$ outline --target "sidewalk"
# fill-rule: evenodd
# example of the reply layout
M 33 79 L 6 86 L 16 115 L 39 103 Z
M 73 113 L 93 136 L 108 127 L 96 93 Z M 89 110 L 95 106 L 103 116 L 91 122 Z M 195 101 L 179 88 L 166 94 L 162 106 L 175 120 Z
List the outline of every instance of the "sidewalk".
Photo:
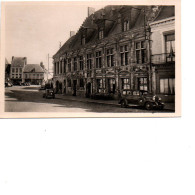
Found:
M 61 99 L 75 101 L 81 102 L 94 103 L 102 104 L 113 105 L 119 105 L 118 102 L 118 100 L 97 100 L 89 98 L 82 97 L 78 96 L 74 96 L 62 94 L 55 94 L 55 96 L 57 99 Z
M 103 104 L 110 105 L 121 106 L 118 104 L 118 100 L 98 100 L 82 97 L 78 96 L 74 96 L 62 94 L 55 94 L 55 97 L 58 99 L 62 99 L 67 100 L 80 102 L 91 103 Z M 165 103 L 165 109 L 168 110 L 174 111 L 175 109 L 175 104 L 173 103 Z

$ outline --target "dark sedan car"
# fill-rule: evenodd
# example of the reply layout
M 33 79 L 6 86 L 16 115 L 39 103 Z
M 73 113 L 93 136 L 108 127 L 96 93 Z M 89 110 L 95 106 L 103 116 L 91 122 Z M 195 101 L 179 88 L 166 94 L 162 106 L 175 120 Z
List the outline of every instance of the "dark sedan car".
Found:
M 142 107 L 148 110 L 155 109 L 163 109 L 164 107 L 164 103 L 162 103 L 161 98 L 160 98 L 156 95 L 151 94 L 146 91 L 141 91 L 127 90 L 123 90 L 121 95 L 119 97 L 119 104 L 121 104 L 121 107 L 126 108 L 124 107 L 128 107 L 129 104 L 137 105 Z
M 43 94 L 43 98 L 53 98 L 54 99 L 55 98 L 55 94 L 53 89 L 45 89 L 45 90 Z

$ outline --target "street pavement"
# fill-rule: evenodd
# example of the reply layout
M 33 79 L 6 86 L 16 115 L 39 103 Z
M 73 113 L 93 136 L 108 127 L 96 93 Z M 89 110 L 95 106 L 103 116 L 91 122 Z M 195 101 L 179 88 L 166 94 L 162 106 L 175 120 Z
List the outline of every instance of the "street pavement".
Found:
M 161 111 L 156 110 L 148 111 L 134 106 L 129 108 L 122 108 L 118 105 L 116 101 L 93 100 L 88 98 L 84 98 L 69 96 L 65 96 L 61 94 L 56 94 L 56 99 L 46 99 L 41 96 L 43 92 L 39 91 L 40 86 L 34 85 L 29 86 L 13 86 L 5 89 L 5 112 L 81 112 L 85 112 L 108 113 L 130 113 L 163 112 L 173 112 L 173 109 L 165 109 Z

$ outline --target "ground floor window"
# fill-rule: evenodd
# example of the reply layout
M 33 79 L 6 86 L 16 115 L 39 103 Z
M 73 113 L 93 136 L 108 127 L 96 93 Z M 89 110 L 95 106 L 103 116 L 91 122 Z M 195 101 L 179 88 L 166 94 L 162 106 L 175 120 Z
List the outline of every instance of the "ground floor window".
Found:
M 148 81 L 147 77 L 141 77 L 143 78 L 138 78 L 138 88 L 139 90 L 143 90 L 147 91 L 148 89 Z
M 68 87 L 71 87 L 71 80 L 69 79 L 68 78 L 67 83 Z
M 82 87 L 83 89 L 84 85 L 84 80 L 82 79 L 80 79 L 80 87 Z
M 103 80 L 101 79 L 97 79 L 97 92 L 100 93 L 102 92 L 103 86 Z
M 165 94 L 175 94 L 175 78 L 164 78 L 160 79 L 160 93 Z
M 115 94 L 116 86 L 116 84 L 115 79 L 108 79 L 108 92 L 111 93 Z
M 123 78 L 121 79 L 122 83 L 122 89 L 130 89 L 130 80 L 127 78 Z

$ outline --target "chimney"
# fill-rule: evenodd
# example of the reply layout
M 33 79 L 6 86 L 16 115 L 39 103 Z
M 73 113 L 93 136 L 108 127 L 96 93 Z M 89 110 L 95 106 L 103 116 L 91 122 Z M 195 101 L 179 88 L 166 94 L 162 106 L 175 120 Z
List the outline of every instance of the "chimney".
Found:
M 88 8 L 88 17 L 93 14 L 94 14 L 95 10 L 95 8 L 89 7 Z
M 75 35 L 75 31 L 70 31 L 70 37 L 74 36 Z

